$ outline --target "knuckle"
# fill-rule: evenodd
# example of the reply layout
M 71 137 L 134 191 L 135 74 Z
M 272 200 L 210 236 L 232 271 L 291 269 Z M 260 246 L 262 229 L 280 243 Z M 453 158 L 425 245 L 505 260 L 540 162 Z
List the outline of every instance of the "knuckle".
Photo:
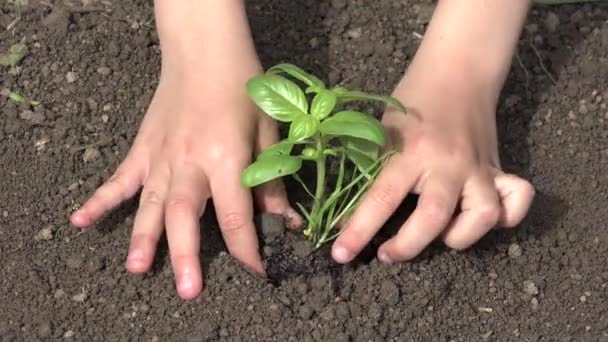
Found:
M 498 221 L 500 217 L 501 212 L 500 208 L 498 204 L 488 204 L 478 208 L 476 213 L 477 217 L 481 224 L 485 226 L 495 226 Z
M 225 232 L 236 232 L 244 230 L 247 226 L 246 221 L 243 215 L 239 213 L 235 212 L 228 212 L 219 216 L 218 220 L 220 225 L 220 229 Z
M 431 197 L 427 197 L 420 205 L 419 209 L 422 215 L 423 215 L 427 222 L 431 222 L 437 224 L 442 224 L 448 222 L 452 214 L 451 209 L 448 204 L 446 200 L 438 196 Z
M 159 192 L 154 190 L 147 190 L 142 193 L 141 199 L 140 201 L 141 205 L 159 206 L 163 204 L 163 199 Z
M 382 210 L 389 210 L 399 205 L 399 201 L 395 193 L 391 187 L 383 184 L 379 184 L 370 190 L 369 197 L 372 203 Z
M 185 216 L 189 215 L 194 212 L 192 202 L 187 196 L 181 195 L 172 195 L 167 201 L 166 206 L 166 210 L 168 215 L 181 216 Z

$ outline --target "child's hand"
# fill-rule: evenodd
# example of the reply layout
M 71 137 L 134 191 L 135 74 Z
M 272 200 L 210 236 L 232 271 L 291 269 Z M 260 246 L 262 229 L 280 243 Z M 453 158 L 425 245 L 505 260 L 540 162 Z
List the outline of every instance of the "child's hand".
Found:
M 255 272 L 264 274 L 253 219 L 252 194 L 240 184 L 241 173 L 258 150 L 276 142 L 278 133 L 274 122 L 259 113 L 247 94 L 245 84 L 253 76 L 262 71 L 248 34 L 242 3 L 236 2 L 156 2 L 157 7 L 163 53 L 163 62 L 160 83 L 129 154 L 113 175 L 71 218 L 72 223 L 80 228 L 89 226 L 118 204 L 130 198 L 143 186 L 139 208 L 136 215 L 126 266 L 132 273 L 143 273 L 150 269 L 161 233 L 166 231 L 178 293 L 184 300 L 196 297 L 202 289 L 202 277 L 199 256 L 200 232 L 199 221 L 208 199 L 212 197 L 223 237 L 230 253 Z M 256 201 L 261 210 L 285 215 L 295 227 L 301 224 L 301 219 L 289 205 L 282 184 L 275 182 L 256 190 Z M 193 29 L 182 31 L 182 26 L 190 21 Z M 195 45 L 202 38 L 206 44 Z M 214 33 L 216 29 L 224 34 Z M 174 20 L 175 24 L 166 24 Z
M 343 232 L 334 244 L 333 251 L 334 258 L 340 262 L 350 261 L 371 239 L 397 208 L 408 193 L 420 194 L 416 210 L 401 228 L 397 235 L 382 245 L 378 252 L 378 258 L 386 263 L 413 259 L 434 240 L 440 238 L 451 248 L 464 249 L 472 245 L 497 224 L 504 227 L 512 227 L 520 222 L 527 212 L 535 191 L 530 183 L 516 176 L 503 173 L 500 169 L 493 111 L 473 99 L 451 98 L 448 94 L 437 102 L 434 93 L 426 96 L 427 103 L 419 93 L 416 102 L 419 106 L 410 107 L 408 116 L 394 110 L 386 112 L 383 121 L 390 135 L 392 146 L 398 153 L 391 158 L 364 200 L 348 222 Z
M 366 245 L 394 211 L 408 193 L 420 193 L 417 208 L 395 236 L 379 248 L 378 257 L 385 263 L 412 259 L 434 240 L 440 237 L 448 246 L 458 249 L 468 248 L 496 225 L 511 227 L 519 223 L 527 213 L 535 192 L 527 180 L 501 172 L 498 154 L 495 115 L 499 94 L 509 69 L 514 50 L 530 4 L 529 0 L 518 2 L 489 2 L 482 0 L 441 0 L 438 4 L 420 47 L 404 78 L 393 94 L 402 101 L 411 112 L 406 115 L 393 111 L 386 112 L 383 120 L 397 154 L 391 158 L 333 246 L 333 256 L 339 262 L 349 262 Z

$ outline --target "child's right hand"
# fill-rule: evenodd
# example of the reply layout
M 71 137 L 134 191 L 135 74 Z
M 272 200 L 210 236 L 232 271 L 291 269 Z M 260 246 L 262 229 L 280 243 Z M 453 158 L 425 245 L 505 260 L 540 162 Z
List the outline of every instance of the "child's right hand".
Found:
M 188 49 L 170 32 L 160 38 L 164 48 L 160 83 L 129 154 L 113 175 L 71 218 L 72 224 L 83 228 L 91 225 L 112 208 L 131 197 L 143 186 L 139 208 L 136 215 L 126 266 L 132 273 L 143 273 L 150 269 L 161 233 L 166 231 L 178 293 L 184 300 L 197 297 L 202 288 L 202 277 L 199 256 L 200 233 L 199 221 L 208 199 L 212 197 L 223 237 L 230 253 L 255 272 L 264 275 L 253 219 L 252 194 L 240 184 L 241 173 L 257 151 L 276 142 L 278 134 L 275 122 L 258 112 L 246 92 L 246 82 L 262 70 L 248 34 L 246 23 L 239 21 L 238 8 L 232 9 L 237 2 L 227 2 L 219 12 L 232 10 L 232 25 L 225 22 L 214 23 L 218 18 L 211 18 L 209 24 L 220 30 L 226 25 L 224 33 L 233 40 L 227 41 L 216 35 L 209 36 L 203 48 L 180 57 L 180 52 Z M 274 182 L 255 191 L 256 201 L 261 210 L 285 215 L 294 227 L 300 225 L 302 220 L 290 206 L 281 183 Z M 161 12 L 163 4 L 159 2 L 156 9 Z

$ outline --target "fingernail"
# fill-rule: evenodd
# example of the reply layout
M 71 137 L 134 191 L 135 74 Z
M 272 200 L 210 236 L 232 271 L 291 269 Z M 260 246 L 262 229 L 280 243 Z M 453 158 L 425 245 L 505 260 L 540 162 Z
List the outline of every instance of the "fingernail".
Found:
M 191 296 L 191 293 L 193 289 L 193 283 L 190 277 L 188 276 L 183 276 L 179 279 L 178 284 L 178 291 L 179 291 L 181 295 L 187 296 Z
M 141 262 L 143 259 L 143 253 L 140 251 L 142 250 L 134 250 L 129 252 L 127 257 L 127 261 L 131 263 L 132 262 Z
M 339 263 L 346 263 L 350 261 L 353 257 L 352 253 L 347 250 L 346 248 L 339 246 L 335 246 L 332 251 L 332 255 L 335 261 Z
M 383 251 L 379 251 L 378 254 L 378 259 L 382 262 L 388 264 L 394 263 L 390 257 L 387 253 Z

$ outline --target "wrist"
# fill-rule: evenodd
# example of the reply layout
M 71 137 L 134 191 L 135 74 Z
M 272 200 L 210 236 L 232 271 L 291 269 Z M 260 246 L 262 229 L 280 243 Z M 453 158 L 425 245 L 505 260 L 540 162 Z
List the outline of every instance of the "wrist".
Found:
M 177 74 L 180 78 L 189 79 L 203 76 L 207 79 L 216 75 L 223 75 L 227 72 L 238 73 L 240 68 L 243 73 L 251 73 L 261 68 L 257 58 L 247 19 L 243 0 L 204 1 L 186 0 L 177 2 L 170 0 L 155 0 L 155 12 L 160 41 L 162 60 L 162 70 L 168 73 Z

